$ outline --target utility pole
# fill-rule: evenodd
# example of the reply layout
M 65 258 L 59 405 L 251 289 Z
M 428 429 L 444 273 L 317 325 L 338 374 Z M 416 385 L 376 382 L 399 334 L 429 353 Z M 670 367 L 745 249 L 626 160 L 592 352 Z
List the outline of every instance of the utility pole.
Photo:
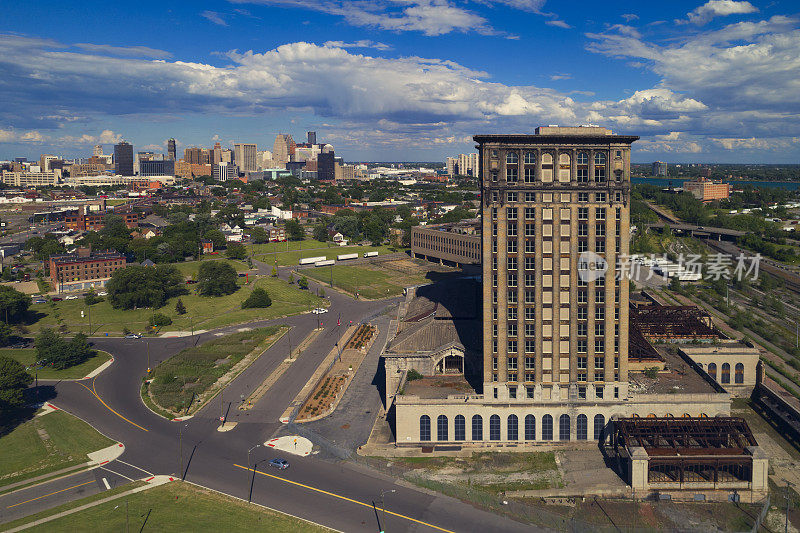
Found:
M 785 526 L 784 533 L 788 533 L 788 516 L 790 505 L 789 490 L 791 483 L 787 481 L 785 492 L 786 505 L 785 522 Z
M 151 371 L 150 358 L 149 338 L 146 343 L 147 347 L 147 370 L 148 376 Z

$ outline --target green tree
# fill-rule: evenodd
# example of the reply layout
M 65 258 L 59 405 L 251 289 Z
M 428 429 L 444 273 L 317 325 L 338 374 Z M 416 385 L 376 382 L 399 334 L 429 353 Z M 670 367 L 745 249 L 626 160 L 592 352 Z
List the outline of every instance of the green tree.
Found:
M 52 330 L 48 328 L 43 328 L 40 332 L 35 341 L 37 353 L 37 359 L 43 364 L 59 370 L 71 367 L 84 362 L 95 353 L 88 345 L 86 335 L 82 333 L 76 334 L 71 340 L 67 341 Z
M 228 263 L 224 261 L 209 261 L 202 263 L 199 270 L 198 285 L 200 294 L 206 296 L 221 296 L 234 293 L 238 289 L 237 280 L 238 276 L 236 270 Z
M 273 277 L 277 277 L 278 275 L 277 267 L 273 265 L 271 275 Z
M 260 227 L 255 227 L 251 230 L 250 235 L 252 242 L 256 244 L 260 244 L 268 242 L 269 236 L 265 229 Z
M 152 327 L 161 327 L 173 324 L 172 323 L 172 319 L 168 316 L 161 313 L 156 313 L 152 315 L 149 321 L 149 325 Z
M 6 420 L 13 411 L 24 405 L 24 391 L 33 381 L 33 377 L 26 371 L 24 366 L 16 360 L 6 356 L 0 356 L 0 420 Z
M 294 284 L 295 278 L 294 280 L 294 276 L 292 272 L 290 272 L 290 274 L 288 278 L 288 283 L 290 284 Z
M 224 234 L 220 230 L 216 229 L 211 229 L 204 234 L 204 238 L 208 240 L 212 241 L 215 250 L 226 247 L 226 239 Z
M 328 233 L 327 224 L 325 220 L 320 220 L 315 224 L 313 231 L 313 236 L 315 240 L 322 242 L 326 242 L 328 239 Z
M 286 229 L 288 236 L 289 240 L 296 241 L 300 241 L 304 239 L 305 233 L 302 227 L 299 222 L 293 219 L 291 219 L 286 221 Z
M 178 315 L 181 315 L 186 314 L 187 311 L 181 299 L 179 298 L 176 303 L 175 310 Z
M 93 289 L 90 289 L 84 298 L 86 305 L 90 306 L 104 301 L 104 297 L 98 297 Z
M 4 285 L 0 287 L 0 319 L 8 323 L 14 322 L 22 319 L 30 306 L 31 299 L 21 292 L 8 286 Z
M 173 265 L 159 265 L 155 267 L 145 267 L 137 265 L 132 265 L 114 272 L 107 286 L 108 296 L 111 306 L 117 309 L 152 308 L 159 308 L 165 305 L 168 299 L 188 292 L 183 277 Z
M 242 304 L 242 309 L 253 308 L 265 308 L 270 306 L 272 302 L 268 292 L 262 288 L 256 288 Z
M 303 290 L 307 290 L 309 285 L 308 282 L 307 278 L 304 276 L 298 280 L 298 287 Z
M 13 328 L 4 322 L 0 322 L 0 346 L 8 346 L 18 341 L 19 338 L 16 334 Z
M 226 252 L 226 256 L 232 259 L 243 260 L 247 258 L 247 251 L 244 245 L 240 243 L 236 242 L 232 242 L 228 244 Z

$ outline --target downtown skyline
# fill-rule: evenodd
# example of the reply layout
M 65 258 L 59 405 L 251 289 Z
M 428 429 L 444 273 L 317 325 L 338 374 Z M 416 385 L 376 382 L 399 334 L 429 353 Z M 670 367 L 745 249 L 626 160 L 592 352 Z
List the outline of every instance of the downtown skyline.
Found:
M 493 0 L 458 2 L 451 0 L 337 0 L 309 4 L 293 0 L 244 0 L 173 6 L 144 2 L 135 6 L 83 2 L 79 11 L 53 2 L 36 2 L 13 9 L 0 30 L 0 62 L 5 74 L 0 90 L 0 159 L 52 153 L 69 157 L 84 156 L 96 144 L 110 145 L 124 138 L 140 150 L 166 151 L 167 138 L 177 138 L 179 154 L 185 147 L 248 142 L 270 150 L 276 134 L 316 130 L 349 160 L 442 161 L 448 155 L 473 152 L 473 133 L 530 132 L 538 125 L 598 124 L 619 133 L 642 136 L 632 152 L 632 161 L 796 163 L 800 150 L 797 79 L 800 72 L 800 21 L 791 2 L 755 2 L 724 0 L 629 6 L 573 2 L 568 6 L 536 0 Z M 92 30 L 76 35 L 77 24 Z

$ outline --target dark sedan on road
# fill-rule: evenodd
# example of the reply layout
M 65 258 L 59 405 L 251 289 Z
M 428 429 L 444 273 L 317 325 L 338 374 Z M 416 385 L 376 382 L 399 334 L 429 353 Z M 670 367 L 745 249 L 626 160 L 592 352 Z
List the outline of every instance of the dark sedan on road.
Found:
M 269 466 L 279 469 L 285 469 L 289 467 L 289 463 L 286 460 L 278 458 L 275 458 L 269 461 Z

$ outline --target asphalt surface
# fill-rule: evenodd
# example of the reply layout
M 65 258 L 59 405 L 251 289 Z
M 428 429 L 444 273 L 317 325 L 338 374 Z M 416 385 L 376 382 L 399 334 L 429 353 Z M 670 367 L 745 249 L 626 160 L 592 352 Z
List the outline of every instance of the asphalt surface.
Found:
M 235 408 L 289 354 L 290 342 L 293 348 L 317 326 L 317 315 L 308 314 L 232 327 L 189 337 L 140 339 L 92 338 L 97 348 L 112 352 L 116 361 L 93 380 L 55 383 L 52 403 L 86 421 L 106 435 L 126 444 L 124 456 L 100 469 L 29 489 L 14 500 L 0 498 L 3 514 L 0 521 L 29 514 L 105 489 L 103 476 L 110 482 L 113 470 L 132 479 L 142 479 L 149 473 L 171 475 L 342 531 L 531 531 L 531 527 L 475 508 L 458 500 L 397 484 L 392 478 L 345 461 L 326 460 L 318 456 L 297 457 L 290 454 L 277 454 L 267 447 L 254 448 L 249 459 L 255 471 L 248 470 L 248 450 L 268 440 L 284 426 L 277 420 L 340 337 L 351 319 L 355 322 L 378 315 L 389 306 L 397 304 L 398 299 L 371 302 L 357 301 L 328 289 L 331 310 L 322 316 L 325 329 L 249 412 Z M 140 386 L 148 365 L 148 342 L 151 367 L 184 348 L 242 328 L 273 325 L 291 325 L 290 333 L 279 340 L 224 389 L 223 400 L 215 398 L 192 418 L 182 422 L 169 421 L 151 412 L 140 399 Z M 271 469 L 266 462 L 278 455 L 292 463 L 287 470 Z M 222 413 L 227 413 L 227 421 L 239 423 L 232 431 L 217 432 Z M 359 372 L 375 372 L 374 364 L 365 363 Z M 122 460 L 134 470 L 119 471 Z M 386 513 L 381 510 L 380 495 L 383 490 Z M 346 418 L 346 413 L 337 413 L 337 419 Z M 260 263 L 260 269 L 272 268 Z M 289 272 L 281 269 L 281 277 Z

